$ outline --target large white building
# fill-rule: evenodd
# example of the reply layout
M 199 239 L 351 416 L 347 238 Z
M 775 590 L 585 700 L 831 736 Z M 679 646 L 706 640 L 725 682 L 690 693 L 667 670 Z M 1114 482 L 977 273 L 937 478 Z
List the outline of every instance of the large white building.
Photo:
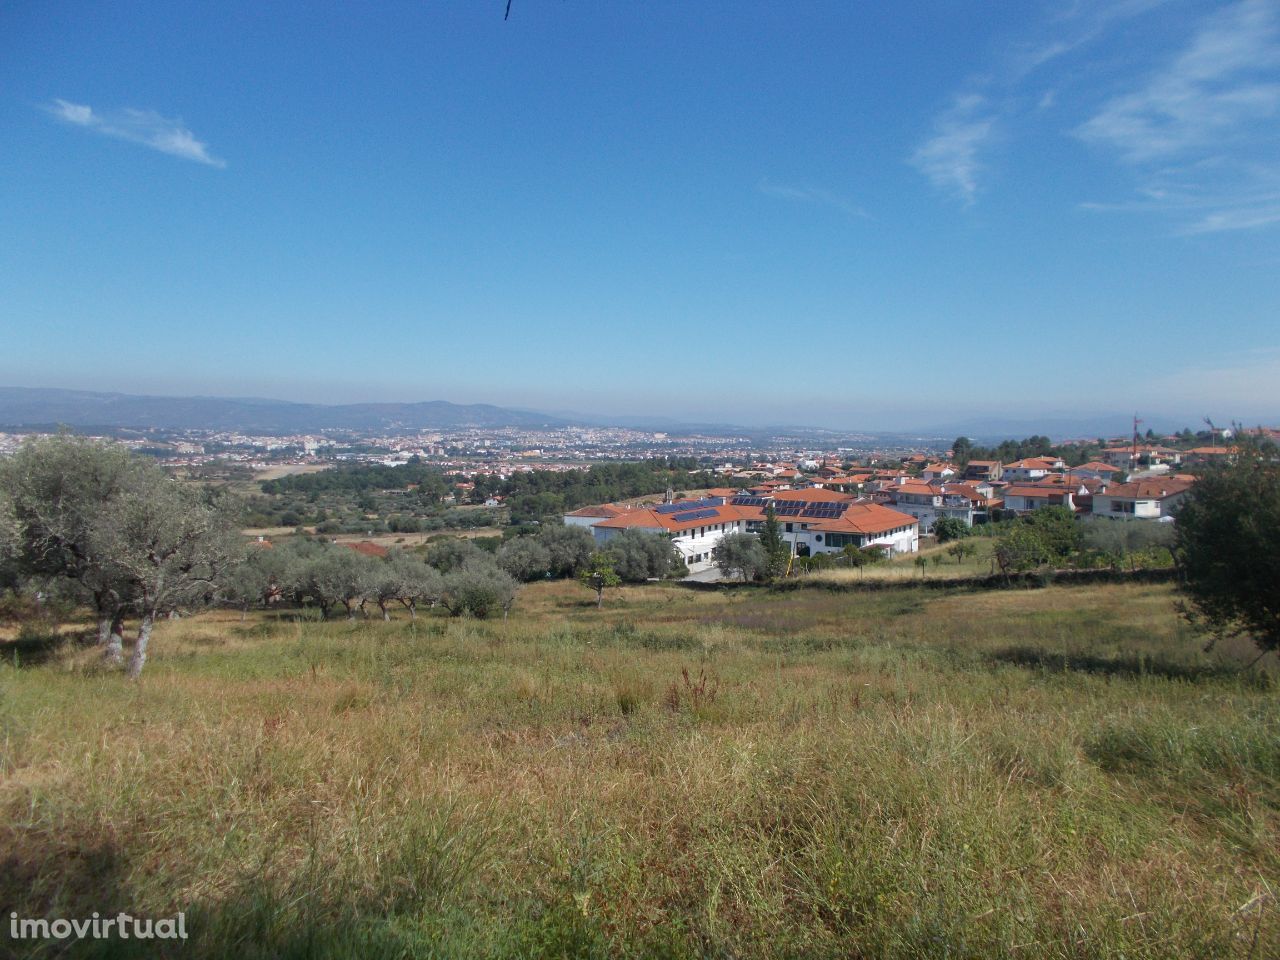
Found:
M 839 553 L 847 546 L 863 547 L 878 546 L 891 556 L 918 551 L 920 525 L 916 518 L 886 506 L 825 489 L 806 488 L 797 490 L 776 491 L 771 495 L 740 495 L 731 502 L 749 515 L 747 532 L 758 533 L 763 526 L 768 506 L 772 504 L 784 538 L 791 546 L 793 555 L 804 556 L 820 553 Z
M 669 536 L 692 574 L 713 568 L 712 550 L 727 533 L 747 533 L 748 517 L 738 508 L 726 503 L 723 497 L 710 497 L 698 500 L 689 500 L 623 509 L 611 517 L 601 519 L 590 526 L 597 542 L 602 545 L 625 530 L 632 529 Z
M 634 529 L 668 536 L 693 574 L 713 569 L 712 551 L 725 535 L 733 533 L 758 533 L 763 527 L 768 506 L 773 504 L 783 538 L 796 556 L 841 552 L 847 546 L 878 546 L 891 556 L 918 551 L 919 522 L 913 517 L 879 504 L 856 500 L 850 495 L 816 487 L 757 495 L 743 494 L 732 498 L 714 497 L 645 506 L 626 507 L 613 504 L 580 509 L 564 517 L 566 523 L 590 528 L 598 544 L 604 544 L 625 530 Z

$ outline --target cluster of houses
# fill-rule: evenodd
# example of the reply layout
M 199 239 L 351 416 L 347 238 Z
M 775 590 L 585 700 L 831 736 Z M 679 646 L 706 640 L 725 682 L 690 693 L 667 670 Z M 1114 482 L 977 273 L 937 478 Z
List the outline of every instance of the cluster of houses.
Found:
M 948 461 L 932 462 L 922 456 L 909 458 L 901 468 L 849 472 L 836 463 L 786 464 L 745 486 L 712 489 L 699 499 L 676 500 L 669 494 L 662 503 L 606 504 L 579 509 L 564 516 L 564 523 L 589 528 L 600 545 L 628 528 L 669 535 L 693 574 L 712 569 L 712 550 L 723 536 L 733 533 L 759 533 L 771 505 L 794 556 L 840 553 L 848 546 L 881 548 L 888 556 L 917 552 L 921 536 L 929 536 L 940 519 L 953 518 L 970 527 L 999 515 L 1022 514 L 1052 506 L 1065 507 L 1078 515 L 1122 519 L 1170 520 L 1195 479 L 1177 469 L 1231 454 L 1228 448 L 1206 448 L 1190 451 L 1136 450 L 1128 445 L 1123 459 L 1118 448 L 1106 448 L 1099 459 L 1073 468 L 1057 457 L 1033 457 L 1010 463 L 974 460 L 959 466 Z M 1142 478 L 1127 479 L 1139 456 L 1145 469 Z

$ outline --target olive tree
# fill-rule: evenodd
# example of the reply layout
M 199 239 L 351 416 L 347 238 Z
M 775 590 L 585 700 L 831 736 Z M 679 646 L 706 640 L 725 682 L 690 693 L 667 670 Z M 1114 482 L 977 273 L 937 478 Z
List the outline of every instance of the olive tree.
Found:
M 549 551 L 549 569 L 553 576 L 569 576 L 586 564 L 596 548 L 594 536 L 589 530 L 581 526 L 546 524 L 540 528 L 536 540 Z
M 346 547 L 335 544 L 326 544 L 307 567 L 307 586 L 312 597 L 322 609 L 322 615 L 327 618 L 329 610 L 336 604 L 341 604 L 350 620 L 355 619 L 355 614 L 376 590 L 376 569 L 373 565 L 380 562 Z
M 550 571 L 552 565 L 551 552 L 537 537 L 525 536 L 504 542 L 498 549 L 496 559 L 499 566 L 515 579 L 526 582 L 541 578 Z
M 134 597 L 116 574 L 94 533 L 96 525 L 113 513 L 126 487 L 144 465 L 125 448 L 67 434 L 26 440 L 0 470 L 0 487 L 6 491 L 11 513 L 14 564 L 23 574 L 62 582 L 93 607 L 98 625 L 98 642 L 108 663 L 123 662 L 123 618 Z
M 519 590 L 519 584 L 488 558 L 477 558 L 447 573 L 443 579 L 443 603 L 454 617 L 466 613 L 483 620 L 501 609 L 505 618 Z
M 129 676 L 136 679 L 144 668 L 154 623 L 158 617 L 214 596 L 217 582 L 224 569 L 236 561 L 240 543 L 234 527 L 231 504 L 197 488 L 180 484 L 151 464 L 141 464 L 129 474 L 109 509 L 91 522 L 87 539 L 89 554 L 101 558 L 111 581 L 122 585 L 141 621 L 128 667 Z
M 767 574 L 769 565 L 767 555 L 757 536 L 749 534 L 731 533 L 721 538 L 712 551 L 712 558 L 725 577 L 739 576 L 743 582 L 753 579 L 763 579 Z
M 649 579 L 660 579 L 669 575 L 675 570 L 680 558 L 674 544 L 666 537 L 660 534 L 628 529 L 610 539 L 603 551 L 610 556 L 614 570 L 625 582 L 642 582 Z
M 0 590 L 5 588 L 17 581 L 17 559 L 20 541 L 19 528 L 10 497 L 4 489 L 0 487 Z
M 458 537 L 448 537 L 430 545 L 427 550 L 426 559 L 429 564 L 444 573 L 448 573 L 463 566 L 469 562 L 485 558 L 486 554 L 473 544 L 470 540 Z
M 1249 634 L 1263 654 L 1280 651 L 1280 463 L 1243 443 L 1238 463 L 1209 471 L 1195 483 L 1176 516 L 1176 556 L 1182 573 L 1185 596 L 1184 615 L 1214 637 Z
M 411 620 L 416 619 L 417 606 L 421 602 L 430 602 L 433 606 L 440 598 L 443 591 L 443 582 L 440 572 L 413 555 L 396 549 L 376 565 L 373 575 L 373 595 L 385 621 L 390 619 L 388 603 L 398 602 L 408 610 Z
M 596 552 L 591 555 L 586 565 L 579 570 L 578 577 L 579 581 L 596 592 L 597 602 L 597 609 L 601 609 L 603 602 L 603 592 L 606 587 L 615 587 L 621 585 L 622 579 L 614 569 L 611 555 L 605 552 Z

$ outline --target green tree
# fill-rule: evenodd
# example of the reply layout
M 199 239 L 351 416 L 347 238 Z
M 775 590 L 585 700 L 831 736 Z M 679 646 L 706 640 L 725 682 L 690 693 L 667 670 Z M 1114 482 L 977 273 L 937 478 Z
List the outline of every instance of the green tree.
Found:
M 98 625 L 98 642 L 106 662 L 117 665 L 123 662 L 123 620 L 132 597 L 107 562 L 108 558 L 95 549 L 94 529 L 116 506 L 130 478 L 141 465 L 124 446 L 101 443 L 67 434 L 50 437 L 29 439 L 0 468 L 0 486 L 7 492 L 16 536 L 14 547 L 16 569 L 23 575 L 60 581 L 93 607 Z
M 766 504 L 764 524 L 758 539 L 765 555 L 766 561 L 765 579 L 772 581 L 784 575 L 790 558 L 790 548 L 782 536 L 782 530 L 772 503 Z
M 598 610 L 602 607 L 604 590 L 608 587 L 616 587 L 622 583 L 622 579 L 613 567 L 613 560 L 611 554 L 599 550 L 591 555 L 586 565 L 579 571 L 578 576 L 579 581 L 596 592 Z
M 520 581 L 527 582 L 544 577 L 550 570 L 552 563 L 550 550 L 534 536 L 524 536 L 505 542 L 498 548 L 496 556 L 498 565 L 510 575 Z
M 10 496 L 0 485 L 0 590 L 8 589 L 17 584 L 19 576 L 17 561 L 21 541 L 20 530 Z
M 997 543 L 994 556 L 1001 572 L 1006 574 L 1030 570 L 1049 562 L 1052 555 L 1040 534 L 1029 525 L 1024 523 L 1016 523 Z
M 963 469 L 972 457 L 973 443 L 968 437 L 961 436 L 956 438 L 952 445 L 952 454 L 953 460 L 957 465 Z
M 676 569 L 680 558 L 672 541 L 661 534 L 631 529 L 623 531 L 609 540 L 603 551 L 609 555 L 615 571 L 625 582 L 643 582 L 650 579 L 662 579 L 672 574 Z
M 1035 510 L 1024 518 L 1022 522 L 1033 530 L 1052 560 L 1065 560 L 1078 551 L 1083 543 L 1083 531 L 1080 523 L 1069 508 L 1062 506 L 1053 506 Z
M 130 678 L 139 678 L 145 664 L 154 623 L 161 615 L 204 602 L 216 596 L 216 585 L 224 570 L 239 560 L 241 544 L 233 522 L 237 506 L 204 490 L 176 483 L 158 468 L 146 463 L 131 473 L 110 510 L 93 524 L 89 537 L 90 553 L 105 559 L 110 579 L 122 585 L 141 621 L 127 668 Z
M 970 532 L 968 525 L 958 518 L 952 517 L 942 517 L 933 524 L 933 532 L 938 542 L 943 543 L 954 540 L 958 540 L 968 536 Z
M 431 544 L 427 549 L 426 558 L 429 564 L 446 574 L 463 566 L 467 563 L 484 557 L 482 553 L 469 539 L 450 536 Z
M 712 558 L 725 577 L 739 576 L 742 581 L 764 578 L 768 568 L 768 559 L 758 537 L 750 534 L 730 533 L 721 538 L 712 551 Z
M 500 569 L 492 559 L 483 556 L 472 560 L 446 574 L 443 579 L 443 601 L 446 608 L 456 617 L 466 613 L 479 619 L 486 619 L 501 610 L 505 619 L 518 593 L 519 585 L 516 580 Z
M 1177 515 L 1175 553 L 1183 576 L 1184 616 L 1211 634 L 1213 643 L 1220 637 L 1246 634 L 1252 637 L 1262 654 L 1280 651 L 1280 464 L 1246 442 L 1236 464 L 1208 470 L 1192 488 Z
M 538 531 L 537 539 L 550 553 L 550 570 L 554 576 L 569 576 L 586 563 L 595 549 L 595 539 L 590 530 L 580 526 L 549 523 L 542 526 Z

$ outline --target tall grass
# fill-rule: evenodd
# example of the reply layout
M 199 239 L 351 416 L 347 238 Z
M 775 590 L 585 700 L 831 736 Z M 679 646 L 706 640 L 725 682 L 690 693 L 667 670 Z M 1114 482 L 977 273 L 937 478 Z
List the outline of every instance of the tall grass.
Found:
M 1275 882 L 1280 873 L 1280 737 L 1275 688 L 1262 674 L 1238 672 L 1247 650 L 1204 653 L 1174 614 L 1166 587 L 1113 586 L 983 594 L 687 591 L 662 584 L 609 592 L 604 610 L 573 583 L 531 586 L 507 624 L 447 619 L 322 624 L 213 615 L 161 626 L 150 671 L 138 685 L 92 668 L 93 653 L 63 643 L 42 662 L 0 668 L 0 906 L 26 916 L 80 916 L 123 909 L 154 917 L 187 910 L 194 939 L 172 956 L 313 957 L 778 957 L 1268 957 L 1280 944 Z M 118 941 L 76 948 L 87 956 L 147 956 L 144 945 Z M 1 943 L 11 951 L 58 957 L 63 946 Z

